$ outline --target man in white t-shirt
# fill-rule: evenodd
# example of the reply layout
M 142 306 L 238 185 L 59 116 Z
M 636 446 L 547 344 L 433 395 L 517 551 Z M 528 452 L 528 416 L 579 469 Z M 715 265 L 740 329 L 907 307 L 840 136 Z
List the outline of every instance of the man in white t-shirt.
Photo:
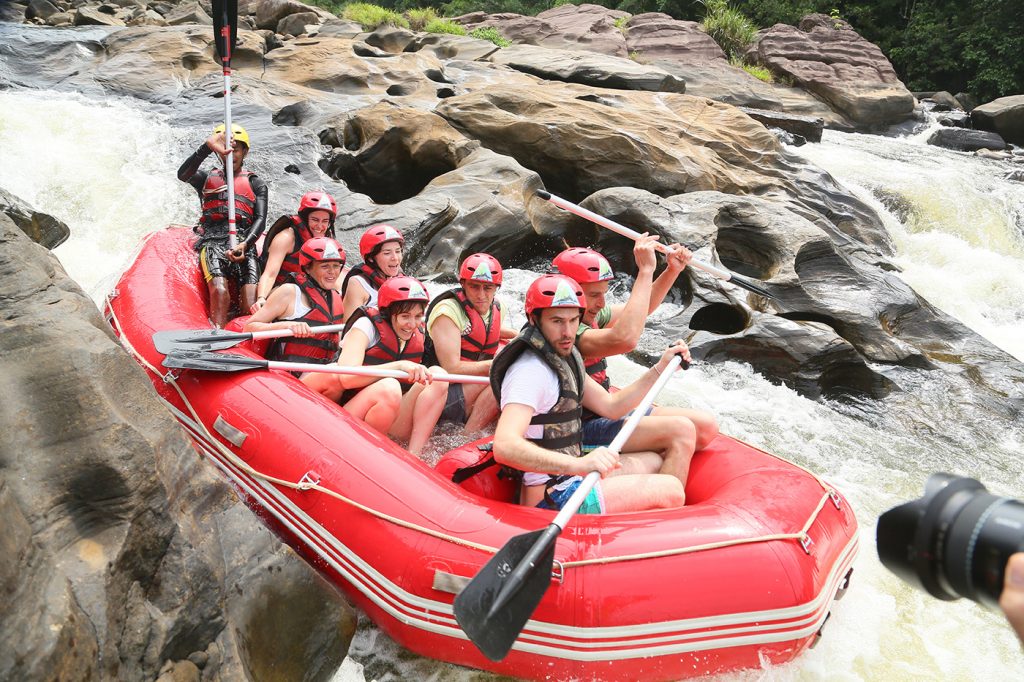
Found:
M 496 300 L 496 293 L 502 282 L 503 270 L 497 259 L 487 253 L 476 253 L 464 259 L 458 270 L 459 287 L 445 292 L 434 298 L 427 311 L 427 334 L 424 364 L 440 365 L 447 373 L 484 376 L 489 373 L 492 360 L 501 342 L 515 337 L 517 332 L 506 326 L 509 316 L 503 304 Z M 450 383 L 446 403 L 440 419 L 464 424 L 467 433 L 480 431 L 497 417 L 498 407 L 493 394 L 486 386 Z
M 530 285 L 526 297 L 527 326 L 493 361 L 490 378 L 492 389 L 499 398 L 501 411 L 494 440 L 494 457 L 499 463 L 524 472 L 520 500 L 522 504 L 559 510 L 590 471 L 600 471 L 602 478 L 580 507 L 580 513 L 620 512 L 683 506 L 685 499 L 684 483 L 696 437 L 692 424 L 683 420 L 667 429 L 642 428 L 647 416 L 624 446 L 622 456 L 602 446 L 584 455 L 581 448 L 582 406 L 602 416 L 619 419 L 638 404 L 676 353 L 689 362 L 689 351 L 680 340 L 671 346 L 651 369 L 636 381 L 612 395 L 586 374 L 580 354 L 575 347 L 576 333 L 585 305 L 580 285 L 562 275 L 545 275 Z M 669 470 L 683 474 L 659 473 L 667 466 Z

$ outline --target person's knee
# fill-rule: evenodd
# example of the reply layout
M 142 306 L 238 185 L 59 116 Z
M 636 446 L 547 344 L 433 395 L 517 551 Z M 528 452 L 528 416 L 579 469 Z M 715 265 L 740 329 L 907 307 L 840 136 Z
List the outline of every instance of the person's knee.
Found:
M 696 445 L 697 449 L 702 449 L 708 446 L 719 435 L 719 427 L 716 417 L 710 413 L 701 411 L 695 416 L 694 421 L 697 431 L 697 441 Z
M 672 476 L 658 475 L 658 490 L 655 497 L 659 502 L 660 508 L 672 508 L 685 506 L 685 488 L 680 480 Z
M 678 447 L 684 450 L 692 451 L 697 438 L 697 430 L 693 422 L 689 419 L 685 417 L 674 417 L 665 420 L 664 425 L 659 425 L 666 438 L 670 441 L 668 445 Z
M 229 293 L 228 286 L 226 280 L 220 277 L 212 279 L 209 283 L 209 288 L 211 295 L 218 297 L 226 297 Z
M 375 388 L 374 395 L 375 401 L 375 405 L 381 407 L 397 411 L 398 410 L 403 396 L 400 383 L 397 379 L 391 378 L 384 378 L 374 384 Z

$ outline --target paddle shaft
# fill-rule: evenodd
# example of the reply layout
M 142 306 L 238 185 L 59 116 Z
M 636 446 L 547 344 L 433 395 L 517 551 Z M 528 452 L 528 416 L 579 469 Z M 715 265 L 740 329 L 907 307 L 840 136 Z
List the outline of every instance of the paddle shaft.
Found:
M 229 248 L 233 250 L 237 245 L 237 229 L 234 192 L 233 143 L 231 112 L 231 72 L 230 63 L 232 46 L 232 24 L 235 18 L 229 16 L 228 3 L 223 3 L 223 11 L 221 32 L 225 53 L 221 55 L 223 68 L 224 123 L 225 127 L 224 137 L 227 148 L 227 154 L 224 159 L 226 167 L 225 171 L 228 199 L 228 232 Z
M 555 205 L 563 209 L 613 231 L 634 241 L 640 239 L 641 234 L 621 224 L 547 192 L 538 192 L 538 195 Z M 709 274 L 723 281 L 730 281 L 733 277 L 731 273 L 706 263 L 691 259 L 690 265 Z M 664 244 L 656 243 L 655 248 L 663 254 L 671 254 L 673 250 Z
M 281 328 L 277 329 L 273 329 L 251 332 L 251 339 L 256 340 L 292 336 L 293 332 L 288 328 Z M 342 332 L 346 325 L 344 324 L 335 324 L 337 325 L 311 326 L 313 333 L 318 334 Z
M 570 519 L 574 516 L 589 493 L 600 478 L 600 471 L 591 471 L 583 480 L 538 540 L 530 548 L 506 580 L 491 607 L 488 616 L 493 617 L 516 593 L 532 571 L 537 570 L 541 563 L 541 559 L 547 554 L 555 541 Z M 607 449 L 618 454 L 671 376 L 680 365 L 682 360 L 681 356 L 675 355 L 669 364 L 626 421 Z
M 366 367 L 357 367 L 303 363 L 271 361 L 266 361 L 266 368 L 290 371 L 311 372 L 403 379 L 409 379 L 409 375 L 406 371 Z M 489 378 L 484 376 L 453 374 L 442 372 L 432 372 L 433 380 L 457 383 L 463 383 L 489 385 Z

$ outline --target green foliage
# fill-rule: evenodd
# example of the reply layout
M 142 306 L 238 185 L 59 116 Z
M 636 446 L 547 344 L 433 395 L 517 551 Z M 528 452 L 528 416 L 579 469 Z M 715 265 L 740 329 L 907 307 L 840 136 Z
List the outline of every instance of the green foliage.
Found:
M 502 36 L 496 28 L 492 27 L 481 27 L 474 30 L 470 33 L 470 37 L 489 41 L 502 48 L 510 46 L 512 42 Z
M 747 17 L 737 10 L 728 6 L 727 0 L 703 0 L 707 11 L 702 23 L 703 28 L 719 45 L 723 50 L 728 58 L 741 58 L 756 36 L 757 28 Z
M 423 30 L 428 33 L 443 34 L 448 34 L 461 36 L 465 36 L 467 32 L 463 26 L 452 20 L 448 19 L 436 18 L 428 23 Z
M 344 7 L 344 0 L 307 0 L 307 4 L 322 8 L 340 17 Z
M 748 63 L 743 58 L 731 58 L 729 61 L 731 65 L 737 68 L 741 68 L 749 74 L 761 81 L 767 83 L 771 83 L 776 82 L 770 70 L 762 66 Z
M 615 20 L 614 26 L 624 33 L 626 32 L 626 25 L 631 17 L 627 16 L 624 16 Z
M 415 8 L 405 11 L 404 15 L 408 20 L 410 28 L 415 31 L 421 31 L 432 22 L 438 20 L 438 16 L 435 10 L 430 7 L 425 8 Z
M 360 24 L 365 30 L 370 31 L 374 30 L 381 26 L 386 25 L 409 28 L 409 22 L 400 13 L 376 5 L 365 3 L 353 3 L 344 7 L 343 18 Z

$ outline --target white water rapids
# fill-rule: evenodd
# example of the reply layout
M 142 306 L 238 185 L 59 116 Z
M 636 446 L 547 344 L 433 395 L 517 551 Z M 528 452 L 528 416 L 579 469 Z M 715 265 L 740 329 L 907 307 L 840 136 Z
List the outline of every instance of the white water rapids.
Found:
M 874 549 L 874 527 L 878 514 L 896 504 L 919 496 L 927 474 L 940 469 L 977 477 L 995 493 L 1024 498 L 1020 475 L 1024 435 L 1022 425 L 979 418 L 945 399 L 940 376 L 924 380 L 901 410 L 861 409 L 812 402 L 734 362 L 694 367 L 661 394 L 660 403 L 695 405 L 718 413 L 723 431 L 812 468 L 840 487 L 856 510 L 863 534 L 851 591 L 834 608 L 819 646 L 790 664 L 756 670 L 726 678 L 748 680 L 1024 680 L 1024 653 L 1001 616 L 964 600 L 946 604 L 911 589 L 881 567 Z M 203 131 L 176 129 L 167 118 L 136 101 L 109 98 L 99 101 L 59 92 L 0 91 L 0 186 L 70 225 L 73 237 L 55 251 L 69 273 L 99 302 L 146 233 L 174 222 L 191 223 L 198 212 L 194 191 L 174 177 L 178 165 L 193 150 Z M 1024 185 L 1001 179 L 1010 164 L 927 147 L 920 136 L 901 138 L 826 133 L 824 142 L 797 150 L 876 205 L 871 190 L 899 195 L 910 208 L 905 224 L 892 214 L 883 213 L 898 247 L 902 276 L 926 298 L 1020 359 L 1024 359 Z M 490 680 L 488 675 L 414 656 L 400 649 L 364 618 L 338 679 Z M 502 295 L 516 311 L 532 272 L 511 272 Z M 642 368 L 619 358 L 611 366 L 618 383 L 628 382 Z M 274 215 L 298 197 L 272 197 Z M 266 150 L 253 149 L 257 169 Z

